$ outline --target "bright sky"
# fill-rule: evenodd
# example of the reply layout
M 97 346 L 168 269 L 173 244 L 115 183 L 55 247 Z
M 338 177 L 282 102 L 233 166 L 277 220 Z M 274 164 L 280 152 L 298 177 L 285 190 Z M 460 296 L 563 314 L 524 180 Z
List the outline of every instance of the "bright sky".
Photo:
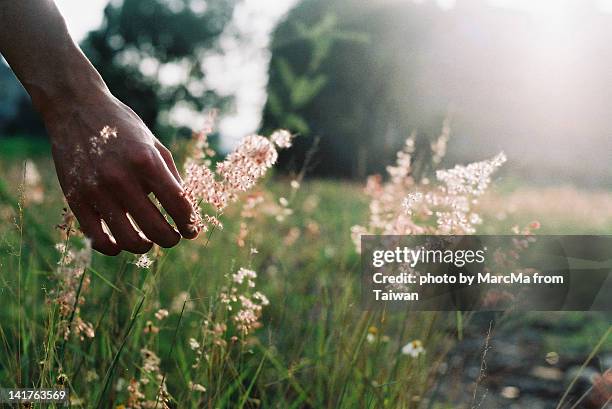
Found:
M 79 41 L 84 38 L 88 31 L 96 28 L 101 24 L 103 17 L 103 9 L 108 4 L 109 0 L 54 0 L 64 16 L 67 22 L 69 30 L 74 39 Z
M 204 61 L 207 83 L 221 95 L 234 95 L 234 112 L 222 118 L 219 127 L 222 137 L 222 145 L 226 148 L 231 148 L 243 137 L 259 129 L 263 108 L 267 99 L 266 90 L 268 79 L 268 70 L 271 54 L 268 48 L 271 40 L 271 34 L 279 21 L 299 0 L 243 0 L 235 9 L 232 22 L 220 40 L 225 54 L 211 56 Z M 238 35 L 242 40 L 237 40 Z

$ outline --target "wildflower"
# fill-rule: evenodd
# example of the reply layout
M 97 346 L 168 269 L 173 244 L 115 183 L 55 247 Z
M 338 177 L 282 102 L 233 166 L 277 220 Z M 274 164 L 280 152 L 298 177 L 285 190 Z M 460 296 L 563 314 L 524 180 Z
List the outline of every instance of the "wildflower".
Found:
M 244 247 L 246 244 L 246 239 L 248 235 L 249 232 L 247 223 L 241 221 L 238 235 L 236 239 L 236 244 L 240 247 Z
M 119 377 L 117 381 L 115 386 L 115 390 L 118 392 L 120 392 L 127 386 L 127 382 L 125 378 L 121 377 Z
M 491 176 L 506 160 L 505 154 L 501 153 L 491 159 L 463 166 L 459 165 L 451 169 L 436 171 L 436 181 L 432 182 L 424 178 L 415 181 L 412 170 L 412 156 L 414 152 L 414 134 L 406 142 L 402 150 L 398 152 L 395 166 L 386 167 L 391 180 L 384 182 L 380 175 L 369 176 L 364 193 L 370 197 L 369 218 L 367 226 L 352 226 L 351 235 L 358 252 L 360 249 L 360 237 L 365 234 L 404 235 L 427 234 L 434 235 L 457 234 L 474 234 L 476 225 L 482 222 L 481 217 L 473 210 L 477 199 L 485 192 L 491 181 Z M 442 134 L 437 142 L 432 145 L 434 167 L 439 163 L 444 152 L 449 132 L 446 122 Z
M 257 192 L 253 194 L 249 194 L 246 198 L 242 207 L 241 213 L 241 217 L 246 218 L 253 218 L 257 215 L 255 211 L 257 207 L 263 203 L 265 199 L 263 194 L 261 192 Z
M 142 362 L 139 379 L 131 379 L 127 388 L 128 392 L 127 408 L 150 408 L 157 407 L 165 409 L 169 409 L 169 404 L 171 397 L 167 390 L 164 377 L 161 372 L 160 367 L 161 360 L 154 352 L 146 348 L 140 350 Z M 148 399 L 145 392 L 141 391 L 141 388 L 150 384 L 154 384 L 149 390 L 157 391 L 155 395 Z
M 85 296 L 89 289 L 90 279 L 85 273 L 87 267 L 89 266 L 91 258 L 91 241 L 84 239 L 84 247 L 80 250 L 76 250 L 70 247 L 65 243 L 56 244 L 56 248 L 61 255 L 55 274 L 59 282 L 58 288 L 53 291 L 54 299 L 55 303 L 59 306 L 59 313 L 62 319 L 60 323 L 60 331 L 67 340 L 72 332 L 82 340 L 86 337 L 93 338 L 95 334 L 92 324 L 83 320 L 80 315 L 80 306 L 85 303 Z
M 188 385 L 189 389 L 192 391 L 203 392 L 201 393 L 206 392 L 206 388 L 200 384 L 194 383 L 190 381 Z
M 445 183 L 448 193 L 453 195 L 460 194 L 470 194 L 476 196 L 482 195 L 490 183 L 490 175 L 507 160 L 503 152 L 491 159 L 473 163 L 466 166 L 458 165 L 451 169 L 445 170 L 437 170 L 436 175 L 438 180 Z
M 258 319 L 261 314 L 262 306 L 264 304 L 257 304 L 249 297 L 242 295 L 239 298 L 241 308 L 238 310 L 234 316 L 234 320 L 237 324 L 237 328 L 247 335 L 252 329 L 259 327 Z
M 258 291 L 251 292 L 255 285 L 256 272 L 245 268 L 241 268 L 231 276 L 231 286 L 223 289 L 219 296 L 220 303 L 225 304 L 227 311 L 231 312 L 231 319 L 242 334 L 246 335 L 255 329 L 261 326 L 259 319 L 262 313 L 263 307 L 269 305 L 269 300 L 264 294 Z M 216 337 L 220 337 L 227 328 L 223 325 L 222 327 L 213 327 L 213 332 Z
M 254 247 L 250 249 L 250 253 L 251 255 L 258 254 L 258 252 L 257 248 L 254 248 Z
M 207 157 L 213 157 L 216 153 L 211 147 L 208 141 L 208 136 L 213 130 L 215 121 L 217 114 L 217 110 L 212 110 L 209 114 L 201 130 L 193 133 L 192 138 L 194 143 L 188 158 L 188 162 L 204 162 L 208 163 Z
M 418 357 L 421 354 L 425 353 L 425 349 L 422 344 L 423 343 L 419 340 L 413 340 L 402 347 L 401 352 L 405 355 L 409 355 L 414 358 Z
M 506 386 L 501 389 L 500 395 L 505 398 L 508 399 L 517 399 L 520 395 L 520 389 L 514 386 Z
M 85 380 L 86 382 L 90 382 L 97 381 L 99 378 L 99 376 L 96 371 L 92 370 L 90 370 L 86 372 L 85 376 Z
M 168 317 L 169 313 L 168 310 L 164 309 L 159 309 L 155 314 L 155 318 L 159 320 L 163 320 L 164 318 Z
M 240 228 L 236 240 L 237 245 L 240 247 L 244 247 L 246 244 L 246 240 L 248 236 L 250 231 L 246 219 L 252 219 L 261 213 L 257 211 L 259 207 L 265 200 L 263 193 L 257 192 L 247 196 L 243 203 L 240 215 L 243 219 L 240 223 Z
M 131 408 L 142 408 L 141 401 L 145 400 L 145 396 L 140 390 L 140 383 L 135 379 L 131 379 L 127 388 L 128 393 L 128 397 L 127 406 Z
M 192 350 L 196 350 L 200 348 L 200 345 L 198 341 L 194 338 L 190 338 L 189 341 L 189 345 Z
M 407 195 L 402 204 L 405 210 L 406 214 L 411 215 L 413 211 L 413 206 L 422 200 L 423 196 L 423 194 L 419 192 L 414 192 L 416 193 L 411 193 Z
M 142 348 L 140 351 L 142 359 L 142 370 L 146 373 L 159 372 L 159 365 L 161 361 L 159 357 L 153 352 L 146 348 Z
M 223 162 L 217 164 L 216 173 L 222 177 L 226 188 L 229 194 L 250 189 L 258 178 L 262 177 L 265 173 L 276 161 L 278 154 L 272 143 L 267 139 L 258 135 L 250 135 L 243 139 L 235 151 L 229 154 Z
M 186 174 L 184 183 L 185 195 L 191 201 L 195 208 L 199 208 L 200 203 L 210 204 L 218 214 L 223 211 L 229 204 L 237 199 L 239 193 L 249 191 L 276 161 L 278 156 L 276 146 L 283 148 L 290 146 L 291 135 L 286 131 L 277 131 L 271 136 L 272 141 L 259 135 L 249 135 L 243 139 L 235 150 L 226 157 L 224 161 L 217 163 L 215 170 L 211 170 L 209 161 L 205 160 L 206 154 L 200 150 L 208 147 L 205 136 L 198 135 L 197 149 L 186 162 L 185 167 Z M 193 221 L 200 229 L 205 230 L 208 225 L 221 226 L 220 222 L 214 217 L 207 215 L 202 216 L 198 211 Z
M 320 200 L 318 196 L 317 196 L 313 194 L 311 195 L 310 195 L 304 200 L 302 208 L 305 213 L 311 213 L 315 211 L 319 205 Z
M 368 329 L 366 336 L 366 341 L 371 344 L 375 343 L 377 340 L 380 342 L 384 343 L 389 342 L 390 338 L 388 336 L 380 334 L 378 328 L 375 326 L 370 326 Z
M 552 352 L 548 352 L 545 357 L 546 362 L 550 365 L 557 365 L 559 362 L 559 355 L 557 352 L 551 351 Z
M 147 269 L 153 264 L 153 260 L 152 260 L 145 254 L 141 254 L 136 260 L 136 261 L 132 263 L 134 264 L 139 268 Z
M 223 225 L 218 218 L 217 219 L 216 217 L 206 214 L 204 215 L 203 216 L 203 220 L 210 225 L 218 229 L 219 230 L 223 230 Z
M 291 141 L 293 137 L 289 131 L 285 130 L 276 130 L 270 137 L 270 138 L 274 144 L 280 148 L 287 148 L 291 147 Z
M 68 265 L 72 263 L 74 261 L 75 255 L 73 251 L 69 249 L 69 247 L 64 243 L 56 243 L 55 248 L 61 255 L 61 257 L 57 264 L 62 265 Z
M 155 326 L 151 320 L 148 320 L 145 325 L 144 330 L 143 330 L 145 334 L 155 334 L 159 333 L 159 327 Z
M 294 244 L 299 238 L 301 236 L 301 232 L 299 228 L 294 226 L 295 227 L 291 227 L 291 228 L 285 237 L 284 236 L 283 242 L 286 246 L 290 246 Z
M 44 201 L 44 191 L 40 174 L 37 167 L 33 161 L 29 159 L 25 160 L 24 183 L 24 199 L 26 203 L 32 203 L 39 204 Z
M 435 165 L 439 164 L 443 157 L 445 156 L 446 152 L 447 143 L 449 139 L 450 135 L 450 122 L 447 117 L 444 121 L 441 133 L 435 141 L 431 143 L 432 159 L 433 164 Z
M 60 368 L 60 372 L 59 374 L 56 378 L 56 384 L 59 385 L 63 386 L 67 384 L 68 382 L 68 377 Z
M 269 305 L 269 301 L 267 297 L 263 294 L 260 292 L 258 291 L 253 294 L 253 299 L 257 300 L 259 301 L 261 305 L 265 306 Z
M 283 207 L 278 207 L 277 212 L 275 217 L 276 221 L 281 222 L 283 222 L 286 218 L 292 214 L 293 214 L 293 210 L 287 207 L 281 206 Z
M 411 173 L 412 157 L 415 147 L 414 140 L 415 136 L 413 135 L 405 141 L 404 148 L 397 153 L 396 166 L 388 166 L 387 169 L 388 174 L 391 176 L 393 183 L 399 183 L 403 180 L 408 180 Z
M 83 341 L 85 337 L 90 338 L 94 338 L 95 334 L 94 329 L 92 323 L 86 322 L 80 317 L 73 318 L 72 328 L 73 328 L 76 335 L 79 336 L 80 340 Z
M 291 188 L 295 190 L 299 189 L 300 185 L 300 183 L 296 180 L 292 180 L 290 183 Z
M 320 233 L 320 228 L 319 224 L 314 221 L 310 220 L 309 220 L 306 225 L 306 229 L 309 234 L 313 236 L 318 236 Z
M 232 277 L 233 282 L 238 284 L 242 284 L 246 280 L 249 287 L 254 287 L 256 282 L 252 281 L 258 276 L 255 271 L 243 268 L 240 268 Z
M 73 228 L 76 224 L 76 218 L 73 213 L 68 207 L 64 207 L 62 215 L 63 222 L 55 226 L 62 232 L 62 240 L 67 241 L 70 236 L 74 234 L 78 234 L 78 231 Z
M 170 310 L 174 313 L 180 313 L 183 309 L 183 305 L 186 311 L 190 311 L 194 309 L 194 303 L 190 300 L 190 296 L 188 292 L 182 291 L 175 296 L 171 303 Z

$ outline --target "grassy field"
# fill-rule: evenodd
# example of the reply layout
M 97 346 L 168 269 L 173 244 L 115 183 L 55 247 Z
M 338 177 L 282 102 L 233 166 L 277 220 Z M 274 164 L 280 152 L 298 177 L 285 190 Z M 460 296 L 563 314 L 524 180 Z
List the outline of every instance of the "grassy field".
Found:
M 67 251 L 57 244 L 66 244 L 75 252 L 83 247 L 80 237 L 65 238 L 55 226 L 62 223 L 63 200 L 49 158 L 35 149 L 30 151 L 42 179 L 35 185 L 23 185 L 23 156 L 16 151 L 0 157 L 0 386 L 51 387 L 64 384 L 70 391 L 72 407 L 124 408 L 155 407 L 200 408 L 409 408 L 413 407 L 446 408 L 470 407 L 471 401 L 449 403 L 436 385 L 448 352 L 469 327 L 468 314 L 434 313 L 386 314 L 362 311 L 359 302 L 359 257 L 350 238 L 350 227 L 365 222 L 368 204 L 359 185 L 332 181 L 308 181 L 292 187 L 291 180 L 279 177 L 266 180 L 257 190 L 263 201 L 257 212 L 250 212 L 239 202 L 223 216 L 224 227 L 168 250 L 154 248 L 149 255 L 154 264 L 147 268 L 136 265 L 137 257 L 126 254 L 111 258 L 94 253 L 83 273 L 70 283 L 62 279 L 62 267 L 76 265 L 66 261 Z M 484 233 L 508 233 L 511 226 L 539 220 L 545 233 L 608 233 L 612 231 L 612 194 L 604 192 L 582 192 L 572 188 L 504 188 L 503 184 L 483 201 Z M 510 328 L 520 322 L 547 322 L 553 324 L 589 319 L 592 324 L 573 333 L 553 332 L 546 336 L 547 347 L 563 356 L 571 354 L 585 359 L 609 328 L 609 315 L 579 313 L 560 313 L 547 315 L 517 314 L 506 319 Z M 221 294 L 231 294 L 234 286 L 237 295 L 260 291 L 270 300 L 248 335 L 241 331 Z M 255 289 L 237 282 L 235 275 L 242 267 L 256 272 Z M 401 352 L 403 346 L 412 341 L 420 341 L 426 352 L 412 356 Z M 58 298 L 69 284 L 73 287 L 67 313 L 62 311 Z M 612 350 L 609 338 L 596 353 Z M 574 206 L 547 205 L 571 201 Z

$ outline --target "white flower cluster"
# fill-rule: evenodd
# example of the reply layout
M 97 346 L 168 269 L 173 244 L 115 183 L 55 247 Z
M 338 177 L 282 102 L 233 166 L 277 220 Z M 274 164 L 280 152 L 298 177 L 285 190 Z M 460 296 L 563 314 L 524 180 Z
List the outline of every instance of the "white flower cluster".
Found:
M 507 160 L 503 152 L 488 160 L 474 163 L 464 166 L 458 165 L 451 169 L 435 171 L 437 183 L 432 183 L 426 177 L 416 181 L 413 174 L 414 135 L 406 141 L 404 148 L 398 153 L 395 166 L 386 167 L 390 179 L 386 182 L 378 175 L 369 177 L 365 191 L 370 199 L 370 216 L 367 226 L 353 226 L 351 233 L 358 251 L 360 247 L 360 237 L 364 234 L 408 235 L 421 234 L 474 234 L 476 225 L 481 224 L 481 219 L 474 209 L 478 197 L 484 193 L 490 184 L 492 174 Z M 447 123 L 437 141 L 431 144 L 433 166 L 437 165 L 445 152 L 449 132 Z
M 135 262 L 132 262 L 139 268 L 148 269 L 152 265 L 154 261 L 147 256 L 147 254 L 143 254 L 139 256 L 138 256 Z
M 232 314 L 232 319 L 236 325 L 236 328 L 244 335 L 261 326 L 259 320 L 264 306 L 269 305 L 269 300 L 265 295 L 258 291 L 251 293 L 251 289 L 255 287 L 256 272 L 245 268 L 241 268 L 231 276 L 231 280 L 232 284 L 230 288 L 225 288 L 220 295 L 220 299 L 222 303 L 226 304 L 227 308 Z
M 249 191 L 256 183 L 276 161 L 278 156 L 277 148 L 286 148 L 291 146 L 292 135 L 287 131 L 282 130 L 273 133 L 271 140 L 259 135 L 250 135 L 243 139 L 235 150 L 227 156 L 224 161 L 217 163 L 215 171 L 210 169 L 210 161 L 207 157 L 215 153 L 210 148 L 206 139 L 206 134 L 198 133 L 194 152 L 187 161 L 185 166 L 186 174 L 184 185 L 187 196 L 193 203 L 195 208 L 199 208 L 200 203 L 206 203 L 211 205 L 217 213 L 222 212 L 229 203 L 235 201 L 239 193 Z M 213 216 L 205 215 L 195 222 L 202 228 L 206 229 L 208 225 L 220 226 L 220 222 Z
M 60 259 L 54 276 L 59 280 L 59 287 L 53 292 L 55 301 L 59 307 L 59 313 L 62 319 L 60 326 L 60 331 L 67 340 L 72 332 L 82 341 L 85 337 L 92 338 L 95 336 L 94 329 L 92 324 L 83 320 L 80 315 L 80 306 L 85 303 L 85 296 L 89 290 L 90 278 L 84 273 L 90 264 L 91 256 L 91 244 L 89 240 L 85 239 L 83 249 L 76 250 L 64 243 L 60 243 L 56 244 L 56 248 L 60 254 Z
M 142 362 L 139 379 L 132 379 L 127 387 L 128 393 L 127 407 L 135 409 L 153 408 L 157 407 L 161 409 L 170 409 L 169 404 L 171 397 L 167 389 L 165 382 L 165 378 L 161 371 L 160 366 L 161 360 L 156 353 L 146 348 L 140 350 Z M 145 387 L 152 382 L 156 386 L 151 389 L 156 391 L 156 395 L 150 399 L 141 391 L 141 387 Z

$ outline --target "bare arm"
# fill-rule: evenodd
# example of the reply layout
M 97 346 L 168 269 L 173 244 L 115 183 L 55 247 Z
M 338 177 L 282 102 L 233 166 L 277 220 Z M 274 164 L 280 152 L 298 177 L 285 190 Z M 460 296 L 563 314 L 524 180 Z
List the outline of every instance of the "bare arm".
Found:
M 52 0 L 0 0 L 0 50 L 30 95 L 36 109 L 41 113 L 52 142 L 52 150 L 59 181 L 70 206 L 78 220 L 84 233 L 91 238 L 93 247 L 104 254 L 117 255 L 122 249 L 139 254 L 148 251 L 154 242 L 164 247 L 171 247 L 178 243 L 180 235 L 164 218 L 147 196 L 152 191 L 173 219 L 183 237 L 194 238 L 198 233 L 194 220 L 194 210 L 183 194 L 180 177 L 169 151 L 156 139 L 138 116 L 110 93 L 101 77 L 69 35 L 63 18 Z M 111 230 L 112 238 L 102 228 L 102 219 Z M 134 219 L 140 229 L 135 228 L 129 219 L 127 213 Z

